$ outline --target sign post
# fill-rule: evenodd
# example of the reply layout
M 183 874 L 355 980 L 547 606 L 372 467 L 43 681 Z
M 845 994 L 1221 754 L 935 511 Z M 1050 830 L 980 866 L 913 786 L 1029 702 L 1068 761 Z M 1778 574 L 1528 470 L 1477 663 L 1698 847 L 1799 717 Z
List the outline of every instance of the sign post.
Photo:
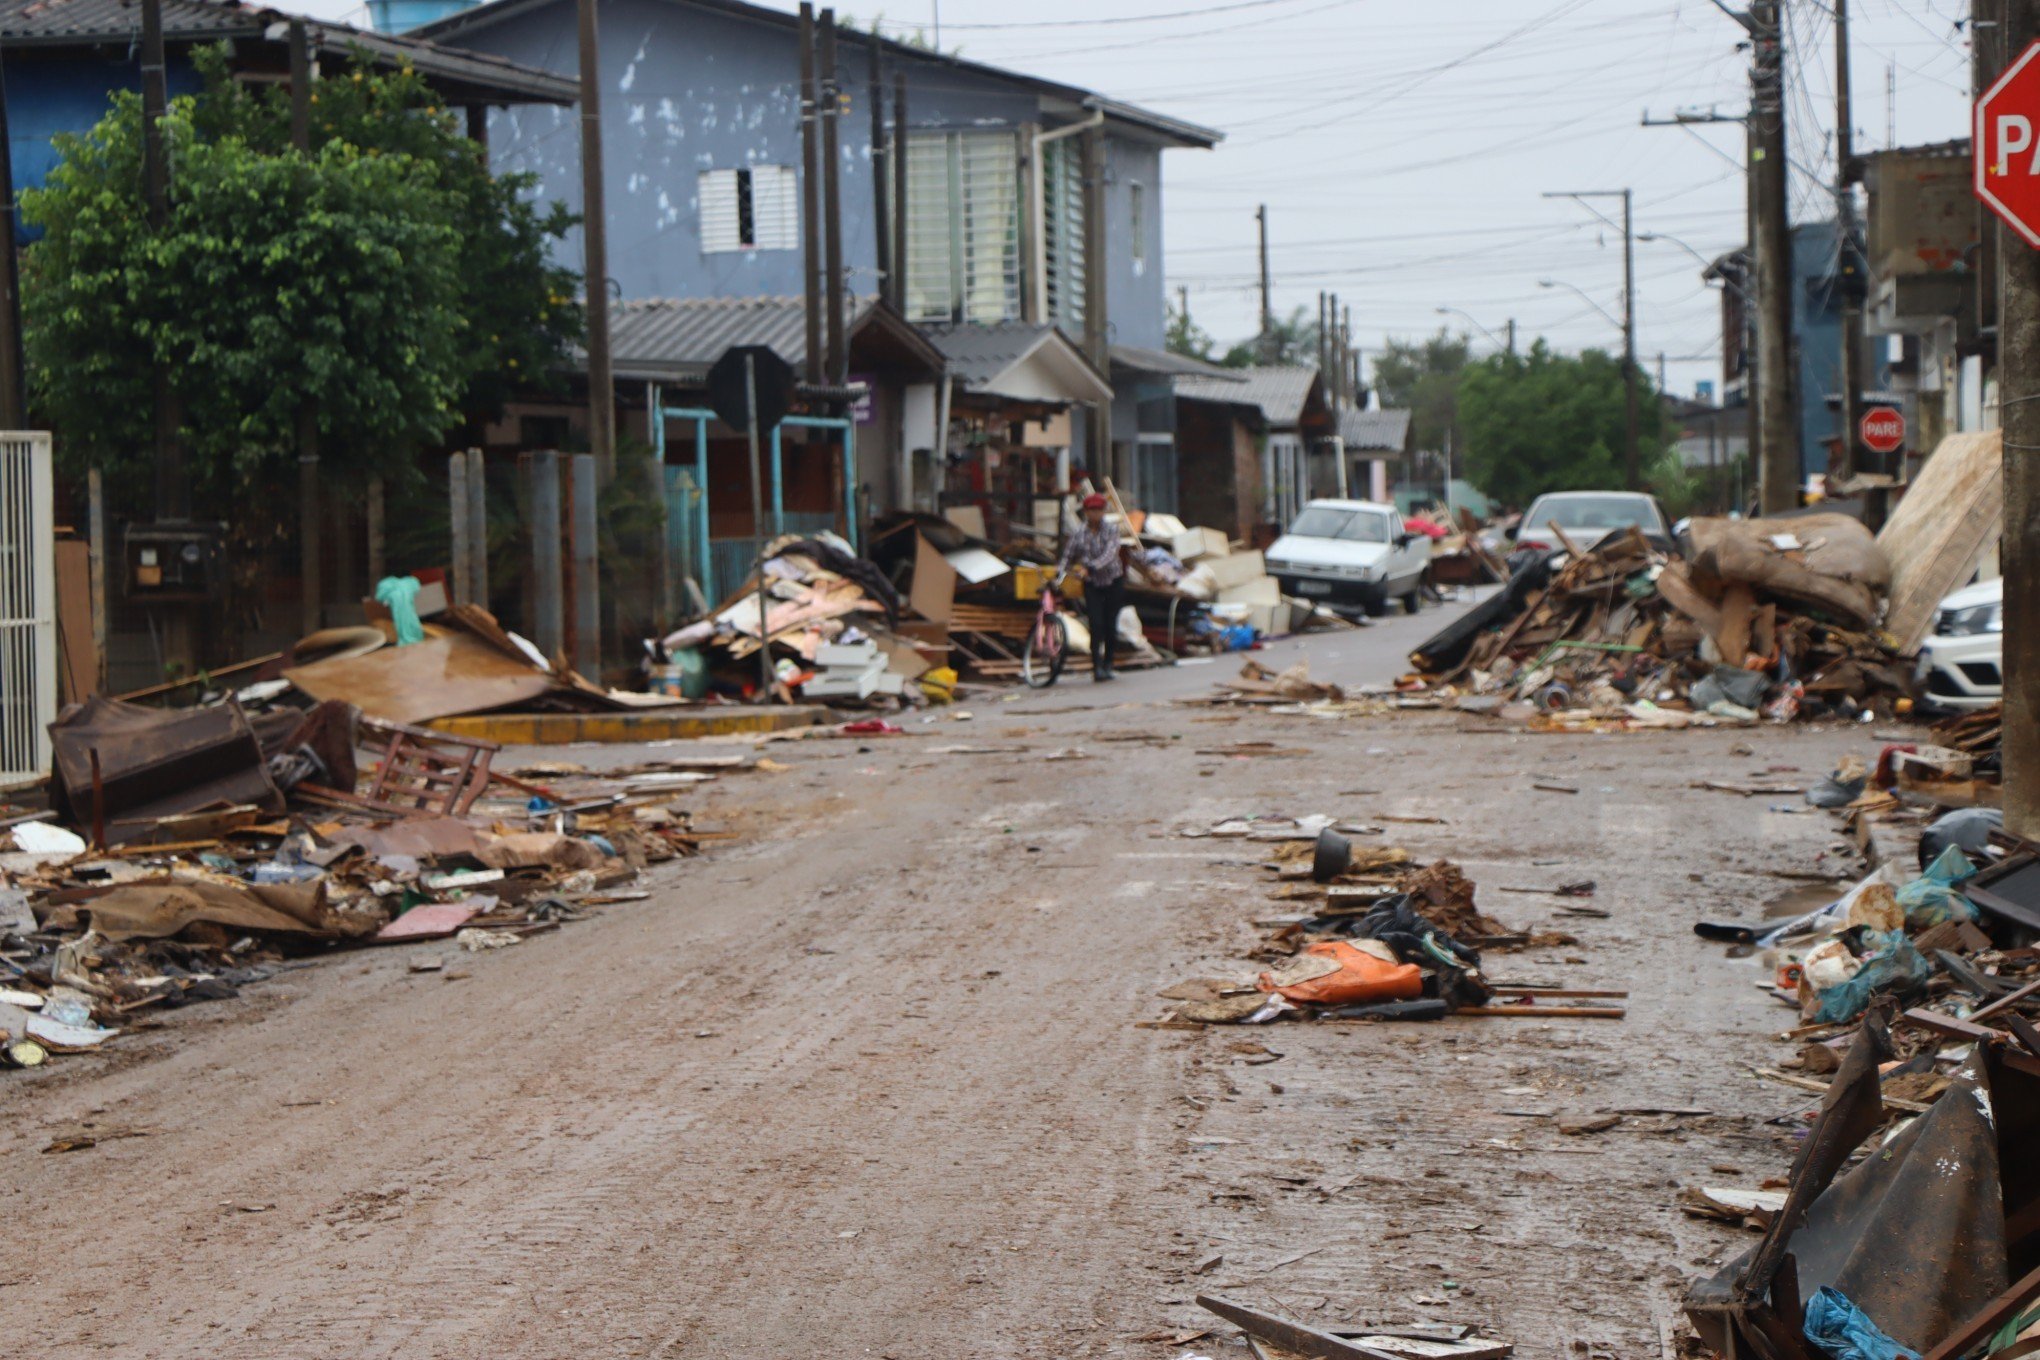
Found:
M 789 364 L 767 346 L 737 346 L 727 350 L 706 375 L 708 404 L 725 424 L 745 432 L 748 438 L 749 478 L 754 535 L 763 546 L 764 537 L 760 434 L 776 429 L 789 410 L 794 394 L 794 374 Z M 767 584 L 761 561 L 757 564 L 757 595 L 759 638 L 760 703 L 771 699 L 773 672 L 769 643 Z
M 1976 194 L 2011 230 L 1998 233 L 1999 273 L 2002 284 L 1998 378 L 2005 490 L 2003 553 L 2004 598 L 2002 790 L 2006 831 L 2040 841 L 2040 466 L 2034 450 L 2040 449 L 2040 249 L 2040 129 L 2040 30 L 2040 15 L 2029 2 L 2014 1 L 2001 11 L 1997 40 L 2007 52 L 2023 48 L 1977 100 L 1974 113 L 1974 182 Z

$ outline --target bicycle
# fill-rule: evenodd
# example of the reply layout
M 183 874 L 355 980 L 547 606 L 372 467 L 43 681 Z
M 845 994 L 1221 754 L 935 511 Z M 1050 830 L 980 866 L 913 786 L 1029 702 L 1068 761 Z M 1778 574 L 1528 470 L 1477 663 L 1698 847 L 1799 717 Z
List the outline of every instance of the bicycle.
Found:
M 1050 582 L 1042 591 L 1039 611 L 1024 643 L 1020 674 L 1024 683 L 1031 688 L 1046 688 L 1057 682 L 1067 662 L 1069 647 L 1068 627 L 1058 612 L 1054 585 Z

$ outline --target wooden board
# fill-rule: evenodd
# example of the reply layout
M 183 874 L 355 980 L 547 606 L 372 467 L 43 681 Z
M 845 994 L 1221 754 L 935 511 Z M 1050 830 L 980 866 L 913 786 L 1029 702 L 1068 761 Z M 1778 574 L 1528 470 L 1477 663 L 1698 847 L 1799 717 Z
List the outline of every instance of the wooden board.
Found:
M 1941 600 L 1967 582 L 1987 549 L 2002 532 L 2004 509 L 2002 442 L 2000 431 L 1957 433 L 1942 440 L 1898 504 L 1876 540 L 1890 561 L 1893 575 L 1885 626 L 1905 653 L 1915 652 L 1932 628 Z

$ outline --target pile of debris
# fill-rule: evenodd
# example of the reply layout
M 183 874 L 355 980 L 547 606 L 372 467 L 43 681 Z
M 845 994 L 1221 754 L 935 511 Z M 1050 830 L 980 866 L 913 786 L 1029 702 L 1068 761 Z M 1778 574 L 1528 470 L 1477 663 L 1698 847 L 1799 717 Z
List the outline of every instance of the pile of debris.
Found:
M 1449 1015 L 1558 1018 L 1622 1018 L 1625 1009 L 1605 1003 L 1627 997 L 1626 992 L 1495 981 L 1483 971 L 1481 950 L 1575 943 L 1561 932 L 1532 935 L 1512 930 L 1477 907 L 1474 883 L 1449 859 L 1420 864 L 1405 849 L 1357 847 L 1348 835 L 1380 835 L 1383 828 L 1334 823 L 1329 817 L 1239 819 L 1184 834 L 1269 843 L 1268 871 L 1275 876 L 1282 901 L 1311 900 L 1310 909 L 1262 918 L 1255 923 L 1267 933 L 1253 955 L 1263 967 L 1243 976 L 1187 978 L 1159 994 L 1178 1004 L 1167 1019 L 1145 1023 L 1152 1028 L 1195 1028 L 1215 1024 L 1262 1023 L 1286 1017 L 1324 1021 L 1437 1020 Z M 1603 1005 L 1553 1004 L 1585 1000 Z
M 605 904 L 646 896 L 620 890 L 647 865 L 694 853 L 717 834 L 698 830 L 674 794 L 712 774 L 680 762 L 597 776 L 552 766 L 544 783 L 493 768 L 496 745 L 369 718 L 339 701 L 251 716 L 235 704 L 166 712 L 98 697 L 65 713 L 54 726 L 55 764 L 47 810 L 0 809 L 0 1061 L 18 1067 L 40 1066 L 53 1053 L 92 1051 L 134 1024 L 137 1012 L 223 998 L 298 961 L 341 950 L 451 939 L 464 952 L 510 946 Z M 415 960 L 413 971 L 443 971 L 445 958 Z
M 1892 710 L 1908 694 L 1908 676 L 1877 623 L 1890 568 L 1866 529 L 1845 515 L 1815 515 L 1789 520 L 1695 519 L 1690 560 L 1666 557 L 1634 529 L 1551 559 L 1521 553 L 1504 588 L 1416 649 L 1406 688 L 1427 690 L 1468 711 L 1500 712 L 1548 727 L 1685 725 L 1835 715 L 1852 719 Z

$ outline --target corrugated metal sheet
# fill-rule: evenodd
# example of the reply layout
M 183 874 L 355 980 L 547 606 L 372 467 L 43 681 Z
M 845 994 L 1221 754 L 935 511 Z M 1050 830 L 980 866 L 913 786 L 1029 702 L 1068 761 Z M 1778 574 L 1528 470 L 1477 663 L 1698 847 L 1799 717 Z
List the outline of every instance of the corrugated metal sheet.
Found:
M 1278 428 L 1298 426 L 1317 376 L 1316 369 L 1303 366 L 1257 366 L 1238 370 L 1245 380 L 1243 384 L 1209 377 L 1178 377 L 1174 382 L 1178 395 L 1195 399 L 1258 407 L 1269 425 Z
M 502 102 L 571 104 L 579 98 L 577 80 L 493 56 L 447 47 L 409 37 L 378 33 L 338 23 L 307 19 L 313 49 L 343 60 L 358 48 L 387 66 L 408 63 L 453 98 L 476 97 Z M 0 0 L 0 40 L 13 45 L 57 47 L 103 40 L 139 42 L 141 18 L 140 5 L 131 0 Z M 281 11 L 219 0 L 162 0 L 164 36 L 172 42 L 226 39 L 265 39 L 271 27 L 293 17 Z
M 1407 409 L 1356 410 L 1346 407 L 1340 411 L 1338 429 L 1348 451 L 1386 450 L 1400 453 L 1406 448 L 1411 415 Z
M 1227 369 L 1206 361 L 1162 350 L 1115 343 L 1109 346 L 1110 360 L 1113 366 L 1140 373 L 1169 376 L 1203 377 L 1228 385 L 1235 394 L 1245 391 L 1246 375 L 1243 370 Z
M 631 300 L 612 306 L 610 331 L 613 364 L 620 369 L 666 372 L 678 377 L 694 376 L 705 370 L 733 345 L 765 345 L 798 369 L 806 361 L 804 310 L 802 298 L 769 296 L 748 298 Z M 846 310 L 846 334 L 856 330 L 877 303 L 874 297 L 848 299 Z
M 1032 354 L 1054 331 L 1054 327 L 1044 323 L 1002 322 L 987 324 L 924 324 L 921 328 L 947 359 L 951 376 L 968 387 L 992 381 Z

